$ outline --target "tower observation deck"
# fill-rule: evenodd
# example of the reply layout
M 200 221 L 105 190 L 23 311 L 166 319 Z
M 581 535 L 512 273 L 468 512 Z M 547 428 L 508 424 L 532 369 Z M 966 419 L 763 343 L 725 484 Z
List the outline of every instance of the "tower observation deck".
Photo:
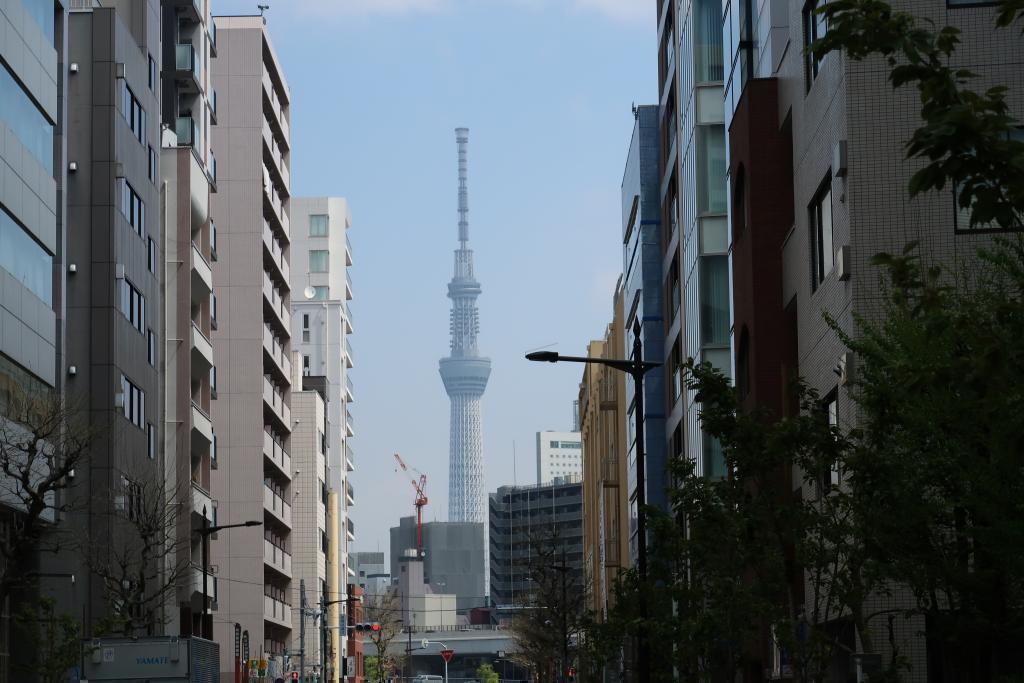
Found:
M 483 452 L 480 401 L 486 387 L 491 367 L 490 359 L 480 356 L 478 345 L 479 317 L 476 301 L 482 290 L 474 275 L 473 253 L 469 246 L 467 166 L 468 128 L 457 128 L 455 132 L 458 150 L 458 232 L 459 246 L 454 255 L 454 275 L 448 286 L 448 296 L 451 300 L 450 327 L 450 355 L 440 360 L 439 369 L 450 403 L 449 518 L 451 522 L 487 522 L 487 512 L 483 466 Z

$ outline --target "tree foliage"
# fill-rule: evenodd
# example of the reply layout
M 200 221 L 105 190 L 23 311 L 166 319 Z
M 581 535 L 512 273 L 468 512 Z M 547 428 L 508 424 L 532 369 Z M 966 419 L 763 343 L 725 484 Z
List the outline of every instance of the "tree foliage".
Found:
M 499 675 L 495 671 L 493 667 L 490 663 L 483 663 L 476 669 L 475 673 L 478 683 L 499 683 L 500 679 Z
M 64 683 L 67 679 L 68 671 L 79 663 L 81 656 L 81 630 L 78 621 L 71 615 L 57 613 L 55 600 L 48 598 L 43 598 L 34 603 L 24 603 L 14 617 L 14 629 L 24 650 L 13 667 L 20 676 L 43 683 Z
M 397 663 L 395 656 L 387 652 L 391 643 L 402 631 L 401 606 L 397 592 L 390 591 L 385 593 L 364 595 L 362 608 L 365 622 L 378 622 L 381 628 L 377 631 L 365 632 L 364 636 L 376 652 L 373 672 L 376 677 L 371 677 L 368 666 L 364 660 L 367 680 L 374 680 L 378 683 L 385 683 L 388 674 L 394 671 Z

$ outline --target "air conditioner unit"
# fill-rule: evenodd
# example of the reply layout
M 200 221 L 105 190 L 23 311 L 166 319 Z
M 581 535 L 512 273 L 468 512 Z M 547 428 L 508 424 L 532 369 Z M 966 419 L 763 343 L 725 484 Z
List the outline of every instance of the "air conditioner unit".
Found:
M 837 249 L 835 255 L 835 266 L 837 274 L 837 278 L 841 281 L 845 281 L 849 280 L 851 273 L 850 248 L 847 244 Z

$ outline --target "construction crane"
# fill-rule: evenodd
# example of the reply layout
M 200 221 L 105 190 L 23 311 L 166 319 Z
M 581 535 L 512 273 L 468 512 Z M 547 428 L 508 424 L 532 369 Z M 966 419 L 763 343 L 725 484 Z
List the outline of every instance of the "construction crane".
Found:
M 412 471 L 419 475 L 418 481 L 415 475 L 409 473 L 410 468 L 406 464 L 397 452 L 393 455 L 401 469 L 409 476 L 416 493 L 414 501 L 414 505 L 416 509 L 416 544 L 417 557 L 422 559 L 424 556 L 422 538 L 422 509 L 428 503 L 428 499 L 424 491 L 427 481 L 426 475 L 414 469 Z

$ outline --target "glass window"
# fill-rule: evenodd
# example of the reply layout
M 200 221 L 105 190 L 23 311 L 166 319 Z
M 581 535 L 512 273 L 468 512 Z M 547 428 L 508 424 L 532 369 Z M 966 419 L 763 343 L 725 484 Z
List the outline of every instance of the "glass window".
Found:
M 148 456 L 151 460 L 155 460 L 156 456 L 156 433 L 155 426 L 151 423 L 147 423 Z
M 53 257 L 37 242 L 4 210 L 0 209 L 0 266 L 7 271 L 25 287 L 48 305 L 52 305 Z
M 155 91 L 158 76 L 156 62 L 152 55 L 150 54 L 148 59 L 149 67 L 149 72 L 148 86 L 151 91 Z
M 155 367 L 156 363 L 156 338 L 152 329 L 147 330 L 147 351 L 148 361 L 150 365 Z
M 695 78 L 697 82 L 715 82 L 722 81 L 724 76 L 723 59 L 723 40 L 722 3 L 717 0 L 695 0 L 693 7 L 693 15 Z
M 807 89 L 821 70 L 821 65 L 825 62 L 826 56 L 818 58 L 811 54 L 806 48 L 813 42 L 824 37 L 827 32 L 827 19 L 816 11 L 825 5 L 827 0 L 809 0 L 805 6 L 803 12 L 805 47 L 805 65 L 807 76 Z
M 120 79 L 119 84 L 122 101 L 122 108 L 121 112 L 137 140 L 141 143 L 145 143 L 146 135 L 145 131 L 146 125 L 146 114 L 140 102 L 136 97 L 133 92 L 124 79 Z
M 51 174 L 53 173 L 53 149 L 54 127 L 11 74 L 6 65 L 0 62 L 0 121 L 4 122 L 38 162 Z
M 125 417 L 133 424 L 141 429 L 144 423 L 145 401 L 145 396 L 143 391 L 139 387 L 122 375 L 122 410 Z
M 147 242 L 148 248 L 148 268 L 151 273 L 156 273 L 157 267 L 157 252 L 155 240 L 150 237 Z
M 151 144 L 148 148 L 149 153 L 148 174 L 148 178 L 155 183 L 157 174 L 157 157 L 154 149 Z
M 329 271 L 329 251 L 325 250 L 311 250 L 309 253 L 309 268 L 310 272 L 319 273 L 325 273 Z
M 55 6 L 53 0 L 22 0 L 22 3 L 28 15 L 32 18 L 42 31 L 47 38 L 51 47 L 55 39 Z
M 143 201 L 138 193 L 134 189 L 123 177 L 118 180 L 120 188 L 120 210 L 128 222 L 135 230 L 138 235 L 142 236 L 144 230 L 145 218 L 145 206 Z
M 315 214 L 309 216 L 309 236 L 314 237 L 322 237 L 328 235 L 328 216 L 325 214 Z
M 727 188 L 726 171 L 724 126 L 720 125 L 697 126 L 698 209 L 699 213 L 725 213 Z
M 313 300 L 327 300 L 329 297 L 329 288 L 326 286 L 314 286 L 314 293 Z
M 809 207 L 809 217 L 811 228 L 812 266 L 812 289 L 816 289 L 832 270 L 834 263 L 831 185 L 831 170 Z
M 121 308 L 122 312 L 132 325 L 134 327 L 141 332 L 145 329 L 145 300 L 143 295 L 140 290 L 133 285 L 127 278 L 124 278 L 122 287 Z
M 701 256 L 701 315 L 702 343 L 706 345 L 722 346 L 729 344 L 730 310 L 730 291 L 728 257 L 724 255 Z

